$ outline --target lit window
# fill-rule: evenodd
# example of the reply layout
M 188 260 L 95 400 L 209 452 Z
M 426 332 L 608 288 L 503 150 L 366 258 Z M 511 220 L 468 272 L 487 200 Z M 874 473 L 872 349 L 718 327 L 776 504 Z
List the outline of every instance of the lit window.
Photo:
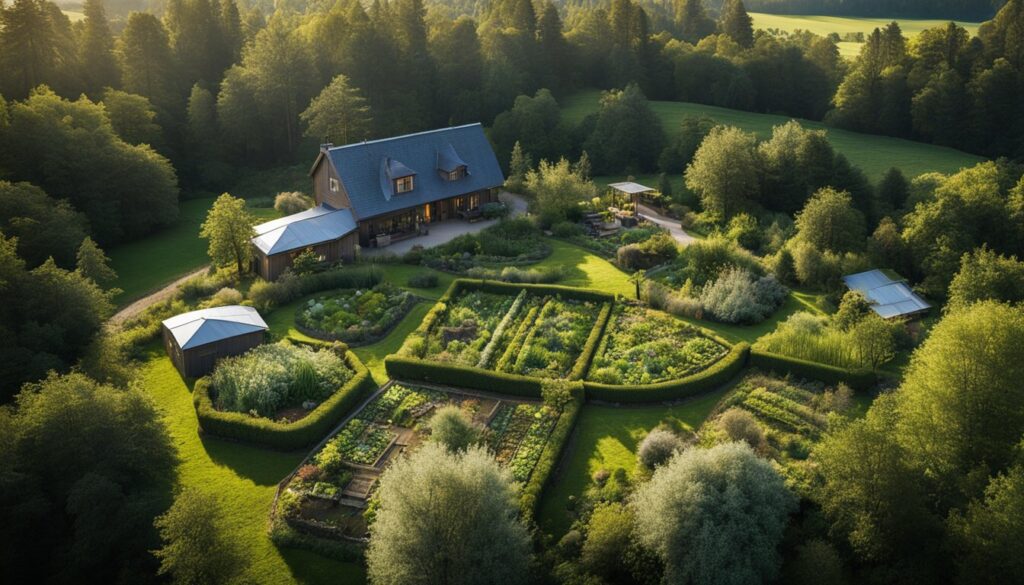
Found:
M 465 176 L 465 167 L 460 167 L 448 173 L 448 181 L 457 181 Z
M 333 178 L 329 178 L 329 185 L 330 191 L 334 192 L 338 192 L 340 187 L 339 181 L 336 179 L 332 177 Z
M 413 190 L 413 176 L 407 176 L 395 180 L 395 193 L 403 193 L 408 192 Z

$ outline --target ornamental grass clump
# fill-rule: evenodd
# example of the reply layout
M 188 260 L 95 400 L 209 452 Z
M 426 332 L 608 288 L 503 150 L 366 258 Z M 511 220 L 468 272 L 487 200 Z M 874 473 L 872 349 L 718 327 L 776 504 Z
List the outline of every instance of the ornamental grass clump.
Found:
M 220 410 L 255 413 L 260 416 L 271 417 L 280 409 L 298 405 L 306 401 L 322 401 L 347 382 L 354 374 L 341 357 L 329 349 L 316 350 L 284 342 L 277 344 L 260 346 L 240 356 L 232 357 L 220 361 L 212 376 L 211 384 L 215 394 L 215 405 Z

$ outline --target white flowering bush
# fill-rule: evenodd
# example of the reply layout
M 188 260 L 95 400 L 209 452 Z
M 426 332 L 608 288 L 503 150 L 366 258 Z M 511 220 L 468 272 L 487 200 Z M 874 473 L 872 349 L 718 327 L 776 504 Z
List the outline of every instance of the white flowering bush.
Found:
M 319 402 L 326 398 L 353 377 L 354 373 L 334 351 L 327 349 L 316 350 L 311 348 L 283 342 L 276 344 L 260 346 L 242 355 L 221 360 L 212 375 L 211 385 L 215 394 L 215 403 L 218 409 L 239 412 L 254 412 L 260 416 L 271 417 L 279 410 L 309 401 Z
M 716 320 L 727 323 L 736 323 L 753 324 L 761 322 L 779 308 L 789 294 L 789 290 L 778 282 L 773 276 L 758 277 L 749 271 L 741 268 L 732 268 L 722 272 L 716 280 L 705 286 L 700 296 L 700 302 L 705 312 L 709 314 Z

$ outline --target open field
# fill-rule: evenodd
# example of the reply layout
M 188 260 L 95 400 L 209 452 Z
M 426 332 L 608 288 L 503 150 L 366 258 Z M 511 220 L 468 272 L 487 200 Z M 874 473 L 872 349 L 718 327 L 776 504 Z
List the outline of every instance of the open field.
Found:
M 207 251 L 207 241 L 198 237 L 201 224 L 205 220 L 206 214 L 213 202 L 212 197 L 182 201 L 178 221 L 172 226 L 144 239 L 118 246 L 108 251 L 112 266 L 119 276 L 116 285 L 124 291 L 114 300 L 117 306 L 122 307 L 183 275 L 195 270 L 208 262 Z M 275 218 L 279 214 L 272 208 L 250 208 L 251 212 L 262 221 Z
M 591 475 L 600 469 L 611 471 L 621 467 L 631 476 L 635 470 L 637 445 L 650 430 L 666 419 L 675 419 L 693 429 L 698 428 L 726 391 L 719 390 L 674 406 L 615 407 L 590 404 L 583 407 L 559 469 L 544 493 L 538 515 L 538 523 L 543 532 L 559 538 L 569 529 L 572 520 L 566 512 L 569 496 L 582 496 L 590 482 Z
M 847 34 L 861 32 L 867 35 L 874 29 L 885 27 L 894 19 L 803 15 L 782 15 L 762 13 L 749 13 L 753 20 L 755 29 L 778 30 L 789 32 L 800 29 L 824 36 L 835 32 L 842 37 Z M 913 37 L 926 29 L 944 25 L 949 21 L 935 20 L 895 19 L 906 37 Z M 839 42 L 840 53 L 845 57 L 854 57 L 858 55 L 862 44 L 857 42 Z M 977 34 L 979 23 L 957 22 L 957 24 L 965 28 L 972 36 Z
M 952 149 L 889 137 L 857 133 L 830 127 L 822 123 L 802 119 L 798 121 L 806 128 L 826 130 L 833 146 L 867 174 L 872 181 L 878 181 L 890 167 L 899 167 L 908 178 L 929 172 L 953 173 L 962 168 L 982 162 L 983 158 Z M 762 139 L 770 137 L 773 127 L 788 122 L 792 117 L 754 113 L 692 103 L 661 101 L 651 101 L 651 107 L 660 118 L 668 135 L 674 134 L 685 116 L 706 115 L 725 125 L 735 126 L 756 134 Z M 586 90 L 561 99 L 564 119 L 577 124 L 587 115 L 597 111 L 600 94 L 599 90 Z M 609 182 L 610 178 L 599 178 L 599 182 Z
M 271 542 L 267 533 L 268 515 L 277 485 L 305 456 L 305 451 L 284 453 L 198 435 L 197 420 L 190 390 L 171 363 L 159 343 L 155 343 L 142 371 L 142 385 L 163 416 L 178 456 L 178 484 L 182 487 L 194 487 L 219 496 L 224 510 L 226 526 L 231 538 L 240 545 L 251 564 L 241 582 L 274 584 L 285 583 L 320 584 L 343 582 L 355 584 L 365 582 L 365 575 L 361 566 L 354 563 L 341 563 L 306 551 L 280 550 Z

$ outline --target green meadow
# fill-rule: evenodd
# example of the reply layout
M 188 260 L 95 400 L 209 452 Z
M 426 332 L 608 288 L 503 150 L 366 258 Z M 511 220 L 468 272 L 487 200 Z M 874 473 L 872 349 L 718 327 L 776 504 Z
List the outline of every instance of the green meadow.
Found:
M 899 167 L 908 178 L 929 172 L 953 173 L 964 167 L 973 166 L 985 159 L 953 149 L 884 136 L 864 134 L 830 127 L 820 122 L 800 119 L 800 123 L 806 128 L 826 130 L 829 139 L 838 152 L 842 153 L 855 165 L 859 167 L 874 181 L 879 180 L 890 167 Z M 693 103 L 662 101 L 651 101 L 651 107 L 660 118 L 669 136 L 677 131 L 683 119 L 688 116 L 706 115 L 725 125 L 735 126 L 756 134 L 761 138 L 769 138 L 774 126 L 784 124 L 793 118 L 785 116 L 747 112 Z M 597 111 L 600 97 L 599 90 L 588 90 L 561 98 L 563 116 L 568 122 L 577 123 L 589 114 Z M 611 178 L 600 178 L 605 182 Z

